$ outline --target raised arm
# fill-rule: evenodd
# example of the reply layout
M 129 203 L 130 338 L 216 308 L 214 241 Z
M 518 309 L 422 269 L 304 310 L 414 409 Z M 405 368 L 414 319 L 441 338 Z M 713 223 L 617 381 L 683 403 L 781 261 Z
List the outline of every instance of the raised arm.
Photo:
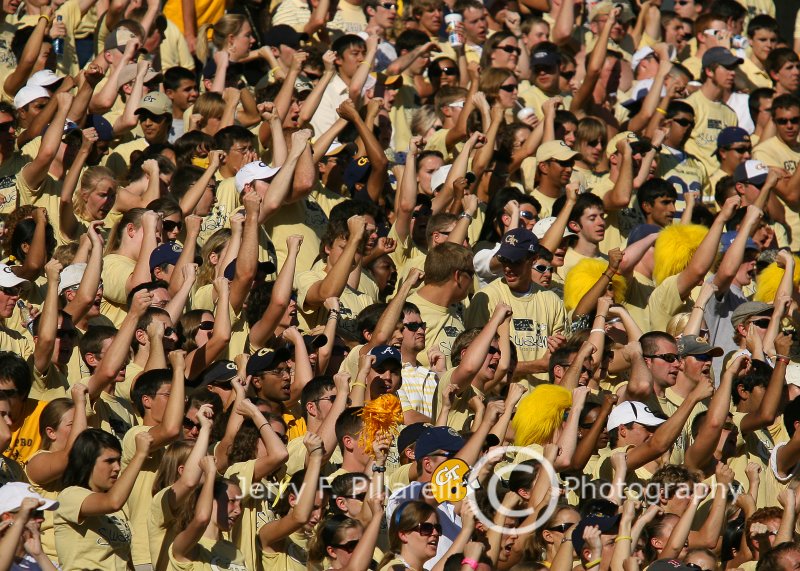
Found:
M 583 82 L 574 97 L 570 106 L 570 111 L 579 114 L 579 118 L 585 113 L 588 106 L 592 101 L 593 92 L 600 75 L 601 70 L 607 57 L 608 45 L 611 30 L 616 23 L 619 12 L 619 8 L 615 8 L 609 14 L 606 22 L 599 34 L 593 49 L 589 55 L 586 74 Z
M 183 216 L 185 217 L 193 214 L 195 208 L 205 192 L 206 189 L 214 177 L 220 166 L 222 151 L 216 150 L 211 150 L 208 154 L 208 165 L 206 169 L 199 179 L 193 184 L 179 202 Z
M 193 350 L 186 355 L 186 370 L 188 378 L 195 379 L 229 347 L 231 337 L 230 302 L 230 282 L 224 277 L 214 278 L 213 287 L 217 295 L 214 327 L 207 343 Z
M 185 352 L 181 350 L 171 351 L 168 357 L 172 368 L 172 380 L 170 392 L 163 417 L 160 423 L 150 428 L 149 433 L 152 437 L 151 448 L 157 449 L 165 446 L 180 437 L 184 413 L 185 397 Z
M 361 117 L 351 100 L 346 100 L 337 108 L 337 113 L 343 118 L 348 120 L 355 128 L 365 147 L 366 153 L 371 165 L 371 169 L 367 184 L 367 191 L 371 200 L 377 204 L 382 193 L 386 178 L 386 169 L 388 161 L 379 142 L 373 132 L 372 125 L 368 125 Z M 372 105 L 380 105 L 380 100 L 374 99 L 368 105 L 368 111 Z
M 265 448 L 265 453 L 256 459 L 253 474 L 253 481 L 258 482 L 273 472 L 286 462 L 288 455 L 286 447 L 271 427 L 269 423 L 259 409 L 247 398 L 236 404 L 239 414 L 253 421 L 259 431 L 259 435 Z
M 45 266 L 45 272 L 47 280 L 47 291 L 38 324 L 37 335 L 34 339 L 35 343 L 33 355 L 34 366 L 40 374 L 45 374 L 51 365 L 57 333 L 59 312 L 58 295 L 59 276 L 63 267 L 56 259 L 51 259 Z
M 786 370 L 789 360 L 788 356 L 791 350 L 792 342 L 792 336 L 782 333 L 775 340 L 775 347 L 777 351 L 777 355 L 773 371 L 763 397 L 761 404 L 757 410 L 746 414 L 741 420 L 740 429 L 743 435 L 761 428 L 766 428 L 773 424 L 778 414 L 778 410 L 785 386 Z
M 343 253 L 323 279 L 313 284 L 309 289 L 305 298 L 305 304 L 309 307 L 319 307 L 328 297 L 340 297 L 344 291 L 357 250 L 361 247 L 366 232 L 366 220 L 361 216 L 351 216 L 347 222 L 349 234 Z
M 401 285 L 396 296 L 390 302 L 381 315 L 369 341 L 360 349 L 360 354 L 365 355 L 373 348 L 377 346 L 389 343 L 394 332 L 397 328 L 398 323 L 402 321 L 402 312 L 403 306 L 409 294 L 417 287 L 421 284 L 424 278 L 424 272 L 417 268 L 412 268 L 406 279 Z
M 30 36 L 26 42 L 22 52 L 12 72 L 6 78 L 3 85 L 3 89 L 7 96 L 13 98 L 22 87 L 25 86 L 39 58 L 43 41 L 50 27 L 50 23 L 53 19 L 53 8 L 46 8 L 47 15 L 41 14 L 38 19 Z
M 200 459 L 199 466 L 205 477 L 201 490 L 196 502 L 193 517 L 185 528 L 178 531 L 172 544 L 172 555 L 178 562 L 191 562 L 191 551 L 196 546 L 211 522 L 214 500 L 214 490 L 216 479 L 216 462 L 214 456 L 207 456 Z
M 405 243 L 411 232 L 411 227 L 417 194 L 417 157 L 424 148 L 424 140 L 420 135 L 411 138 L 406 156 L 405 167 L 395 194 L 395 215 L 394 228 L 401 244 Z
M 30 188 L 39 190 L 61 145 L 63 134 L 63 129 L 69 109 L 73 99 L 72 95 L 68 93 L 59 93 L 54 96 L 57 100 L 58 107 L 54 117 L 42 138 L 41 146 L 35 158 L 21 169 L 20 174 Z
M 746 211 L 746 213 L 733 242 L 724 255 L 713 281 L 717 288 L 717 299 L 721 298 L 729 289 L 744 259 L 746 244 L 756 227 L 760 222 L 763 215 L 763 211 L 755 205 L 748 205 Z
M 499 325 L 513 313 L 509 305 L 502 303 L 498 303 L 491 317 L 478 335 L 472 342 L 451 376 L 450 383 L 458 386 L 460 390 L 464 390 L 473 380 L 482 367 Z
M 200 425 L 200 429 L 197 438 L 187 459 L 180 477 L 169 489 L 167 495 L 170 506 L 173 510 L 177 509 L 199 483 L 203 472 L 201 463 L 209 448 L 214 412 L 212 406 L 207 403 L 200 406 L 197 412 L 197 418 Z
M 82 131 L 82 143 L 76 156 L 66 173 L 60 194 L 59 213 L 60 228 L 62 235 L 73 240 L 78 238 L 79 224 L 74 212 L 73 196 L 78 184 L 81 173 L 89 154 L 98 138 L 95 128 L 89 128 Z

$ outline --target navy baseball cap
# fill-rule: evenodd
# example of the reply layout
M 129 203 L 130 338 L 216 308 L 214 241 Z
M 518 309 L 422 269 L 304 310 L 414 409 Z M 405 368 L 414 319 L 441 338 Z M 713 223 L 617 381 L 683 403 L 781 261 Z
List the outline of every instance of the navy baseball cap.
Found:
M 273 369 L 280 363 L 285 362 L 293 357 L 293 353 L 286 347 L 281 347 L 275 350 L 267 348 L 262 348 L 250 357 L 247 363 L 246 372 L 249 376 Z
M 517 263 L 534 254 L 538 247 L 539 241 L 535 234 L 531 231 L 525 228 L 517 228 L 509 231 L 503 236 L 500 246 L 496 256 L 508 259 L 513 263 Z
M 736 56 L 728 49 L 723 47 L 717 46 L 706 51 L 702 58 L 702 64 L 703 68 L 708 68 L 715 64 L 719 64 L 724 66 L 737 65 L 743 64 L 744 60 Z
M 197 382 L 193 385 L 187 380 L 187 385 L 195 389 L 201 388 L 211 384 L 220 385 L 229 384 L 237 376 L 238 370 L 236 365 L 233 361 L 227 360 L 221 360 L 213 363 L 204 370 L 197 378 Z
M 416 442 L 424 431 L 431 427 L 429 423 L 418 422 L 409 425 L 402 429 L 397 439 L 397 449 L 401 454 L 407 448 Z
M 560 63 L 560 56 L 558 52 L 550 49 L 534 49 L 530 56 L 530 63 L 531 67 L 539 66 L 546 67 L 557 67 Z
M 107 142 L 113 140 L 114 136 L 113 132 L 113 128 L 110 122 L 101 115 L 97 114 L 92 114 L 87 116 L 87 127 L 93 127 L 97 132 L 99 140 Z
M 155 248 L 151 254 L 149 262 L 151 272 L 157 267 L 166 264 L 176 265 L 179 258 L 184 248 L 178 242 L 167 242 Z
M 402 365 L 402 360 L 400 351 L 392 346 L 386 345 L 379 345 L 372 349 L 369 354 L 376 357 L 373 367 L 379 367 L 390 361 L 395 361 L 398 365 Z
M 739 231 L 729 231 L 722 234 L 721 239 L 721 250 L 724 254 L 730 247 L 737 236 Z M 747 250 L 753 250 L 760 251 L 760 248 L 756 242 L 752 238 L 748 237 L 745 248 Z
M 728 147 L 734 144 L 744 142 L 751 143 L 751 139 L 749 133 L 740 127 L 725 127 L 719 134 L 717 138 L 717 149 Z
M 466 442 L 463 437 L 450 427 L 430 427 L 419 436 L 415 449 L 415 457 L 418 460 L 430 455 L 439 450 L 452 453 L 456 453 L 463 448 Z
M 618 525 L 620 519 L 620 515 L 609 516 L 605 515 L 591 514 L 580 520 L 574 529 L 572 534 L 574 551 L 580 556 L 585 542 L 583 536 L 583 532 L 586 527 L 597 526 L 601 533 L 608 533 L 615 529 Z
M 359 158 L 351 160 L 346 166 L 343 173 L 343 183 L 352 191 L 357 183 L 365 183 L 371 171 L 371 163 L 367 157 L 359 157 Z

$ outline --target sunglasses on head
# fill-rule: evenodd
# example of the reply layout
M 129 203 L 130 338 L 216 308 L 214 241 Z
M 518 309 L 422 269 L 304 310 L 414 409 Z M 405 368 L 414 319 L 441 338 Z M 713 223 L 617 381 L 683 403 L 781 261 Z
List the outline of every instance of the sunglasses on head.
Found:
M 688 127 L 696 125 L 694 124 L 696 123 L 692 120 L 687 118 L 675 118 L 674 117 L 673 122 L 683 127 Z
M 181 231 L 183 223 L 179 221 L 164 220 L 162 223 L 162 228 L 164 232 L 172 232 L 176 230 Z
M 330 545 L 335 549 L 340 549 L 348 553 L 352 553 L 358 545 L 360 540 L 359 539 L 355 539 L 342 544 L 334 544 Z
M 515 54 L 519 56 L 521 53 L 521 49 L 517 47 L 508 45 L 506 46 L 497 46 L 496 50 L 497 49 L 499 49 L 504 51 L 510 54 Z
M 564 79 L 568 81 L 572 80 L 575 76 L 576 75 L 576 71 L 572 70 L 573 71 L 562 71 L 560 74 Z
M 781 125 L 783 126 L 789 124 L 796 125 L 800 124 L 800 116 L 797 116 L 789 118 L 778 118 L 773 120 L 777 125 Z
M 418 532 L 421 536 L 426 537 L 433 535 L 434 531 L 439 535 L 443 534 L 442 533 L 442 526 L 437 523 L 422 522 L 415 527 L 409 531 L 414 531 Z
M 518 90 L 518 84 L 514 83 L 516 84 L 508 85 L 503 85 L 498 88 L 509 93 L 512 93 Z
M 425 322 L 412 322 L 408 323 L 404 323 L 402 326 L 412 332 L 415 332 L 421 329 L 426 329 L 427 326 Z
M 547 272 L 553 272 L 554 270 L 554 266 L 550 265 L 541 264 L 533 265 L 533 269 L 537 272 L 541 274 L 543 274 Z
M 668 354 L 661 354 L 643 355 L 644 358 L 658 359 L 662 360 L 668 363 L 673 363 L 682 359 L 679 355 L 672 353 Z
M 216 322 L 210 321 L 201 321 L 198 326 L 199 331 L 200 330 L 209 331 L 213 330 L 215 323 Z

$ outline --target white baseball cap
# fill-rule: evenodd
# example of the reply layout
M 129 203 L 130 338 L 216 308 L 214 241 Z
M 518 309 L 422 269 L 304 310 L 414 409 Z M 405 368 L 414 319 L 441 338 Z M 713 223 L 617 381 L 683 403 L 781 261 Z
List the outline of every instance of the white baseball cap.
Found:
M 432 174 L 431 179 L 431 190 L 434 191 L 444 184 L 451 169 L 452 165 L 448 164 L 440 167 Z
M 0 287 L 13 287 L 19 285 L 28 281 L 28 280 L 21 278 L 15 274 L 10 266 L 0 263 Z
M 32 75 L 27 82 L 26 86 L 35 86 L 48 87 L 62 80 L 63 77 L 48 69 L 44 69 L 37 72 Z
M 653 427 L 661 425 L 666 420 L 656 417 L 648 406 L 641 402 L 635 401 L 626 401 L 612 408 L 607 421 L 607 430 L 611 430 L 625 424 L 636 423 L 649 427 Z
M 65 289 L 79 285 L 83 278 L 87 265 L 86 263 L 77 263 L 66 266 L 61 273 L 59 281 L 58 294 L 60 295 Z
M 639 49 L 633 54 L 631 64 L 631 68 L 635 71 L 637 67 L 643 60 L 655 52 L 651 46 L 646 46 Z
M 22 502 L 25 498 L 35 498 L 45 503 L 37 509 L 44 510 L 56 510 L 59 506 L 59 502 L 54 500 L 48 499 L 37 493 L 30 484 L 21 482 L 10 482 L 0 487 L 0 514 L 17 511 L 21 506 Z
M 547 232 L 552 226 L 556 219 L 556 217 L 553 216 L 541 219 L 533 226 L 532 231 L 535 236 L 541 241 Z M 577 235 L 573 232 L 567 227 L 565 227 L 562 238 Z
M 19 90 L 14 97 L 14 106 L 19 109 L 39 98 L 45 98 L 49 99 L 51 96 L 49 92 L 43 87 L 39 85 L 26 85 Z
M 256 180 L 266 180 L 270 179 L 276 175 L 281 167 L 272 167 L 261 161 L 255 161 L 245 165 L 239 170 L 235 176 L 235 185 L 238 192 L 242 192 L 246 184 L 251 183 Z

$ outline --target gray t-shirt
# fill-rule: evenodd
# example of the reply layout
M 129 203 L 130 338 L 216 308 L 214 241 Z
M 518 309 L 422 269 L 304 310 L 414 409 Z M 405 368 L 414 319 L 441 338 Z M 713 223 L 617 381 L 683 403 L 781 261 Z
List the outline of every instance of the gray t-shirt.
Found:
M 713 297 L 706 305 L 704 315 L 709 331 L 709 341 L 711 345 L 721 347 L 723 351 L 723 356 L 714 358 L 713 363 L 716 379 L 716 385 L 721 374 L 724 355 L 739 348 L 734 341 L 734 334 L 735 330 L 730 318 L 736 308 L 747 301 L 742 290 L 732 283 L 729 290 L 720 297 Z

